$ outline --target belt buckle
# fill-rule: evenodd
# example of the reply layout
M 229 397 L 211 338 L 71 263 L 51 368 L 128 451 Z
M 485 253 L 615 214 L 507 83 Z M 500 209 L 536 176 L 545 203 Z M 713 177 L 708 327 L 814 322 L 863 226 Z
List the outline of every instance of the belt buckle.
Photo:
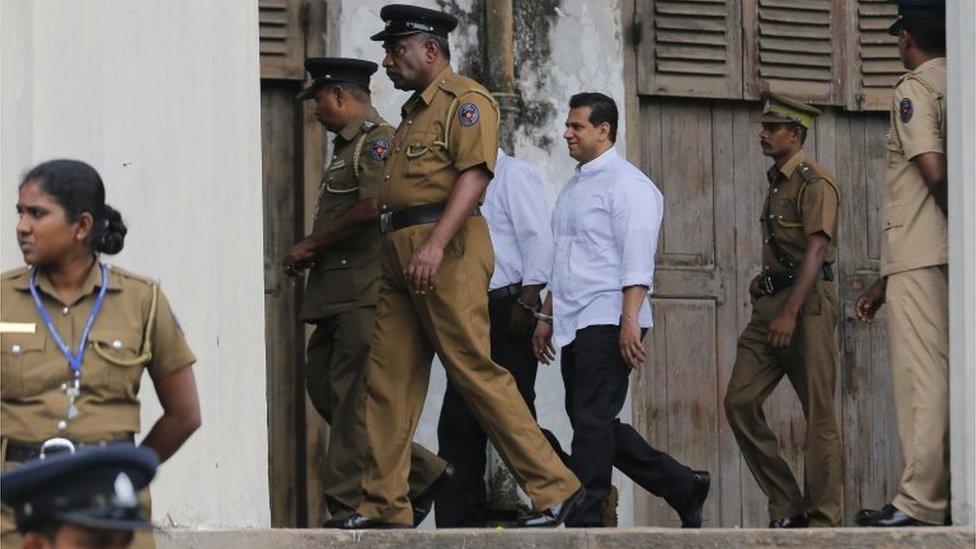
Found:
M 379 221 L 380 230 L 382 234 L 386 234 L 393 231 L 392 222 L 392 212 L 386 212 L 380 214 Z
M 768 296 L 774 295 L 775 290 L 771 276 L 767 274 L 762 276 L 759 283 L 760 289 Z

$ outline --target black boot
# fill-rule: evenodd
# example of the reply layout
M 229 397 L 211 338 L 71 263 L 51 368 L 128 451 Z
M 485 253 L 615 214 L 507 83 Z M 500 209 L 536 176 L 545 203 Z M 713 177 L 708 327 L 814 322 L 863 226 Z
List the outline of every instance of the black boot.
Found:
M 585 493 L 584 489 L 580 488 L 566 500 L 559 504 L 554 505 L 543 511 L 527 515 L 518 519 L 518 527 L 530 528 L 535 527 L 539 528 L 546 527 L 552 528 L 563 524 L 571 511 L 583 500 Z

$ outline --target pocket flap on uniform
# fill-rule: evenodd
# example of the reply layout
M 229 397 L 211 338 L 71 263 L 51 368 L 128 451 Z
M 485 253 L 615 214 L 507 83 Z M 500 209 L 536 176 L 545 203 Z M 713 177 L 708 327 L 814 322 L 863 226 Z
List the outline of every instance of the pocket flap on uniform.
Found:
M 44 350 L 47 338 L 45 333 L 5 333 L 1 335 L 0 347 L 3 353 L 19 354 L 28 351 L 39 351 Z M 40 329 L 44 329 L 42 324 Z
M 90 343 L 98 346 L 100 350 L 120 359 L 130 359 L 137 356 L 142 345 L 142 334 L 131 330 L 119 329 L 93 329 L 89 336 Z
M 895 203 L 897 204 L 890 204 L 885 207 L 885 223 L 884 227 L 886 230 L 892 228 L 901 227 L 904 223 L 904 208 L 902 204 Z

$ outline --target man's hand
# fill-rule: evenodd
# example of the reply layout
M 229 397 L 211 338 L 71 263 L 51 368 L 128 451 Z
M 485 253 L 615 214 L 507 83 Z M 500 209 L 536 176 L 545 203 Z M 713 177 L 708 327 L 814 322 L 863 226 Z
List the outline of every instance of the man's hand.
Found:
M 792 341 L 796 326 L 797 318 L 797 314 L 788 310 L 784 310 L 769 326 L 769 332 L 767 337 L 767 341 L 773 348 L 782 348 L 789 347 Z
M 885 302 L 885 296 L 887 280 L 884 276 L 873 283 L 873 284 L 860 294 L 855 304 L 855 311 L 857 318 L 863 322 L 869 323 L 873 321 L 876 313 Z
M 415 293 L 423 295 L 434 289 L 434 281 L 443 259 L 443 246 L 427 238 L 415 251 L 405 273 L 408 281 L 412 286 Z
M 532 339 L 533 349 L 536 359 L 543 364 L 549 365 L 555 357 L 555 350 L 552 344 L 552 340 L 553 326 L 548 322 L 541 321 L 536 323 Z
M 285 255 L 282 261 L 282 267 L 285 274 L 294 277 L 301 276 L 306 268 L 310 265 L 315 253 L 315 247 L 307 240 L 302 240 L 294 245 Z
M 762 275 L 757 275 L 751 280 L 749 287 L 749 293 L 751 297 L 753 302 L 756 301 L 765 295 L 763 291 L 759 288 L 759 282 Z
M 636 318 L 629 318 L 625 317 L 621 319 L 620 327 L 619 344 L 621 354 L 625 362 L 631 369 L 639 371 L 646 361 L 646 355 L 641 338 L 641 329 Z
M 531 333 L 535 319 L 535 316 L 521 304 L 516 302 L 512 307 L 510 318 L 510 333 L 515 335 Z

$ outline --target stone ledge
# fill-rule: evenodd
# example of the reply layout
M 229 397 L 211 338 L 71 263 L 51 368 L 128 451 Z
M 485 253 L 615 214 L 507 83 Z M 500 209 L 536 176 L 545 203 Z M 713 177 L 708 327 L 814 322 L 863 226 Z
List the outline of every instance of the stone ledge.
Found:
M 438 549 L 455 547 L 504 549 L 529 548 L 550 549 L 573 548 L 603 548 L 618 549 L 643 547 L 666 548 L 720 549 L 768 547 L 826 547 L 831 549 L 862 548 L 973 548 L 976 542 L 973 528 L 948 527 L 942 528 L 869 529 L 853 528 L 793 530 L 743 529 L 714 529 L 688 530 L 656 528 L 600 529 L 510 530 L 497 529 L 346 531 L 317 529 L 163 530 L 155 534 L 158 549 L 184 548 L 213 549 L 232 547 L 236 549 L 255 548 L 279 549 L 304 548 L 342 548 L 358 545 L 371 548 Z

